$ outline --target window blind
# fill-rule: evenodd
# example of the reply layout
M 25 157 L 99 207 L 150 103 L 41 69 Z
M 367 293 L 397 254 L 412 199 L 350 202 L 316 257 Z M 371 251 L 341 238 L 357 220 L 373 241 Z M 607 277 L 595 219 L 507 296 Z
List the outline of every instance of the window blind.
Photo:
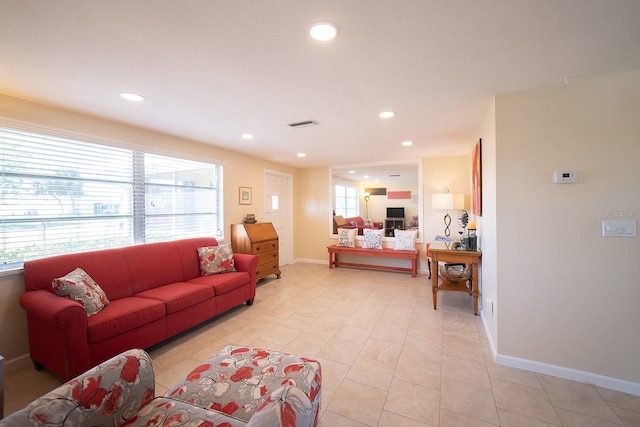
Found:
M 38 133 L 0 127 L 0 269 L 20 268 L 22 261 L 50 255 L 195 236 L 212 235 L 223 238 L 222 197 L 222 166 L 218 165 L 159 155 Z

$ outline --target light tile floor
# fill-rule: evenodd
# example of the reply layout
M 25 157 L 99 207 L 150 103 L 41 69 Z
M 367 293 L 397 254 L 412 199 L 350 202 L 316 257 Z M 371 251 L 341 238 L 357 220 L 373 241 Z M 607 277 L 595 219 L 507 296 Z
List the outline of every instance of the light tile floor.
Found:
M 259 283 L 255 303 L 252 307 L 241 306 L 209 322 L 149 350 L 156 370 L 157 394 L 162 393 L 197 364 L 229 343 L 262 347 L 317 358 L 323 370 L 321 427 L 350 426 L 466 426 L 640 426 L 640 397 L 593 386 L 497 365 L 493 361 L 480 318 L 472 315 L 470 295 L 456 292 L 439 292 L 438 311 L 433 310 L 430 283 L 424 274 L 414 279 L 405 274 L 341 268 L 330 270 L 326 265 L 300 263 L 282 268 L 282 279 L 269 278 Z M 5 389 L 5 413 L 11 413 L 61 383 L 46 371 L 37 372 L 27 365 L 7 371 Z

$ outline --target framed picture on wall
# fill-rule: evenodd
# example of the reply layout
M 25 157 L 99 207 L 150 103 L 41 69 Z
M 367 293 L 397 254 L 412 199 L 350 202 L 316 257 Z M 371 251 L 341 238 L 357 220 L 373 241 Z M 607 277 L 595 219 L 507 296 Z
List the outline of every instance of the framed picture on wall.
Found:
M 482 141 L 480 138 L 475 146 L 472 155 L 472 210 L 475 216 L 482 216 L 482 154 L 481 145 Z
M 242 205 L 251 205 L 252 203 L 252 191 L 251 187 L 239 187 L 239 204 Z

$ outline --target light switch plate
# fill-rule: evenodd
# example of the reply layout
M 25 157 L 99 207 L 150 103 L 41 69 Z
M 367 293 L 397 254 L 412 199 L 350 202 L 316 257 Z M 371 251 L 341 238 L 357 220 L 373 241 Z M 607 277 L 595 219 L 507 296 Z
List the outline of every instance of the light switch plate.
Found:
M 629 221 L 624 221 L 602 220 L 602 236 L 607 237 L 637 237 L 637 228 L 636 221 L 633 220 Z

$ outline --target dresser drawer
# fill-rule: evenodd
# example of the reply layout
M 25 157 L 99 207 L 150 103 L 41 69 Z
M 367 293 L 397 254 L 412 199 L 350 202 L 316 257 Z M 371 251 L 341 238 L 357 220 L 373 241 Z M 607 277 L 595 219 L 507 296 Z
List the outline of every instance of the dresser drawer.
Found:
M 259 258 L 258 265 L 259 266 L 270 263 L 278 262 L 278 252 L 276 251 L 271 251 L 271 252 L 263 254 L 259 254 L 258 257 Z
M 277 250 L 278 248 L 278 241 L 276 240 L 271 240 L 273 241 L 268 241 L 257 243 L 252 244 L 252 254 L 257 255 L 271 251 Z
M 276 260 L 276 262 L 272 262 L 262 265 L 258 265 L 256 269 L 256 278 L 260 278 L 273 274 L 280 275 L 279 264 Z

